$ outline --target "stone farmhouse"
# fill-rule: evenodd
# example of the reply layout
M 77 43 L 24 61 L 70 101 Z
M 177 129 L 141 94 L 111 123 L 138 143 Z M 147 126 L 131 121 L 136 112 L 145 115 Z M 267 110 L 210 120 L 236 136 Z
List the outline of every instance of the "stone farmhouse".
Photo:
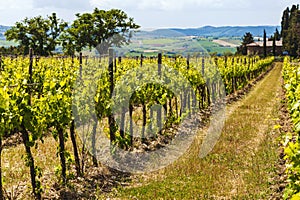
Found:
M 264 46 L 263 41 L 258 41 L 251 43 L 247 45 L 247 55 L 263 55 L 264 53 Z M 282 55 L 283 51 L 282 53 L 283 49 L 282 40 L 278 41 L 276 41 L 275 54 L 276 55 Z M 273 54 L 273 41 L 267 41 L 267 45 L 266 43 L 267 49 L 267 54 Z

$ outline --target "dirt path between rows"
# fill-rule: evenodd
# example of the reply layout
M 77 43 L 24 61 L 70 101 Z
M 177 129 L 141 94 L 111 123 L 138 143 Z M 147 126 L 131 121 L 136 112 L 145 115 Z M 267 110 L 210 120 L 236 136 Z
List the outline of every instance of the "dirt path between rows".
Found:
M 269 199 L 273 192 L 270 186 L 272 178 L 276 176 L 276 167 L 278 160 L 278 143 L 279 131 L 272 128 L 279 122 L 281 101 L 280 96 L 282 90 L 281 85 L 281 75 L 282 63 L 276 63 L 274 69 L 262 80 L 242 99 L 227 106 L 226 111 L 226 119 L 222 134 L 212 152 L 203 159 L 199 158 L 199 148 L 201 141 L 197 141 L 187 154 L 170 166 L 158 172 L 137 177 L 138 183 L 134 183 L 126 189 L 123 189 L 114 194 L 114 197 L 124 199 L 128 198 L 147 199 L 151 198 L 158 199 Z M 200 135 L 203 135 L 200 130 Z
M 271 173 L 273 170 L 273 163 L 264 163 L 271 160 L 276 162 L 276 148 L 278 133 L 273 128 L 279 118 L 280 97 L 281 87 L 281 64 L 277 64 L 273 70 L 260 82 L 256 86 L 243 100 L 236 102 L 232 105 L 228 106 L 226 113 L 227 117 L 220 142 L 215 148 L 215 152 L 221 152 L 226 149 L 235 156 L 236 165 L 232 167 L 232 176 L 229 176 L 229 180 L 224 179 L 224 188 L 226 187 L 230 188 L 230 192 L 225 195 L 228 198 L 233 198 L 237 196 L 248 197 L 252 192 L 254 196 L 258 197 L 262 194 L 257 193 L 264 185 L 268 181 L 265 173 Z M 227 149 L 229 145 L 232 149 Z

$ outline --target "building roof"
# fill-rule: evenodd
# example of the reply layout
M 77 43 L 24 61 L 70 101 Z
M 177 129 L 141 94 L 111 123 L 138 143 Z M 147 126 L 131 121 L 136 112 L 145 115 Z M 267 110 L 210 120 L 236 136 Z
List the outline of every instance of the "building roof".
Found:
M 248 47 L 262 47 L 264 46 L 264 42 L 262 41 L 258 41 L 251 43 L 246 46 Z M 266 46 L 268 47 L 272 47 L 273 45 L 273 41 L 267 41 Z M 276 46 L 283 46 L 282 44 L 282 40 L 278 41 L 276 41 Z

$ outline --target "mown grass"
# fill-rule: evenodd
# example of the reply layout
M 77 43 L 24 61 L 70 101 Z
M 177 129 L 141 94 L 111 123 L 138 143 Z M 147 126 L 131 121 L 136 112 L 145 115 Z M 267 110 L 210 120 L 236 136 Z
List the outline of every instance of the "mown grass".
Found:
M 23 144 L 16 145 L 18 146 L 3 149 L 2 156 L 2 172 L 4 187 L 4 189 L 9 196 L 13 199 L 27 199 L 32 198 L 31 193 L 30 177 L 29 168 L 25 166 L 25 161 L 23 157 L 25 156 L 25 149 Z M 49 136 L 44 139 L 44 142 L 38 141 L 36 148 L 32 148 L 32 153 L 35 160 L 35 166 L 40 167 L 43 176 L 39 179 L 42 183 L 43 195 L 46 196 L 53 188 L 54 184 L 59 182 L 59 175 L 55 173 L 60 165 L 59 158 L 57 154 L 57 150 L 58 142 L 51 136 Z M 72 147 L 70 142 L 67 142 L 66 147 L 69 152 L 72 152 Z
M 278 112 L 280 101 L 278 95 L 280 88 L 281 65 L 277 64 L 275 68 L 243 100 L 229 105 L 227 111 L 228 115 L 220 138 L 213 151 L 204 159 L 200 159 L 198 156 L 201 140 L 195 141 L 191 148 L 184 156 L 174 163 L 163 170 L 148 174 L 137 176 L 129 188 L 120 188 L 113 194 L 109 195 L 119 199 L 268 199 L 272 192 L 270 188 L 270 179 L 275 173 L 275 166 L 278 159 L 277 148 L 279 133 L 272 129 L 278 117 Z

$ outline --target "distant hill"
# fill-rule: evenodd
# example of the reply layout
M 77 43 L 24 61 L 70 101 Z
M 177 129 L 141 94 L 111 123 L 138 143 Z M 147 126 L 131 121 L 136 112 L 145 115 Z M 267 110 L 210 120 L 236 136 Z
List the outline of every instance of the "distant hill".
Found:
M 11 28 L 10 26 L 4 26 L 0 25 L 0 40 L 5 40 L 5 38 L 4 34 L 7 30 Z
M 215 37 L 242 37 L 246 32 L 250 32 L 255 36 L 262 37 L 263 35 L 263 30 L 265 29 L 267 33 L 268 36 L 270 36 L 275 32 L 276 28 L 280 31 L 281 27 L 279 26 L 225 26 L 221 27 L 207 26 L 203 26 L 205 27 L 197 28 L 189 28 L 183 29 L 179 28 L 159 29 L 151 31 L 141 31 L 136 34 L 136 36 L 141 37 L 173 37 L 192 36 Z M 4 32 L 10 28 L 10 26 L 4 26 L 0 25 L 0 40 L 5 40 Z
M 280 31 L 281 26 L 227 26 L 221 27 L 207 26 L 203 26 L 205 27 L 197 28 L 191 28 L 183 29 L 177 28 L 163 29 L 159 29 L 152 31 L 142 31 L 137 34 L 137 36 L 146 37 L 172 37 L 193 36 L 214 37 L 242 37 L 246 32 L 250 32 L 254 35 L 252 36 L 262 37 L 264 29 L 266 30 L 267 34 L 267 36 L 271 36 L 275 32 L 276 28 Z

